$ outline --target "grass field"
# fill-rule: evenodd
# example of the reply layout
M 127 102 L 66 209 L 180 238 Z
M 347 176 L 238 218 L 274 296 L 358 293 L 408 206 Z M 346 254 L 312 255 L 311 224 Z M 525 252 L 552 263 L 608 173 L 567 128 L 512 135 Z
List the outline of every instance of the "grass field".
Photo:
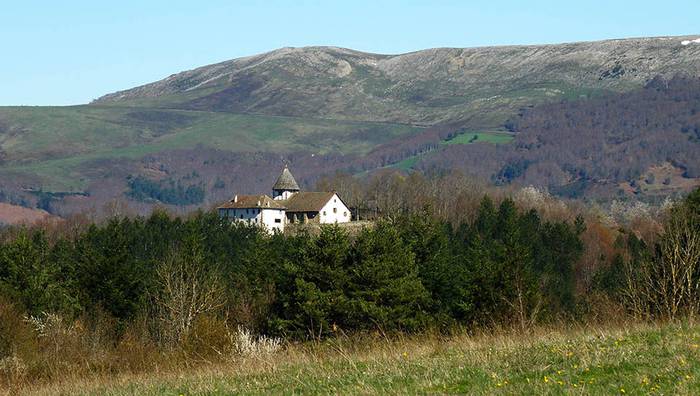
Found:
M 392 168 L 394 168 L 402 170 L 409 170 L 413 168 L 420 158 L 421 155 L 415 155 L 407 158 L 391 165 Z
M 421 129 L 406 125 L 254 115 L 159 109 L 130 108 L 103 106 L 72 106 L 68 107 L 0 107 L 0 120 L 5 128 L 14 132 L 0 136 L 0 146 L 9 156 L 6 160 L 12 163 L 69 157 L 91 153 L 106 155 L 115 150 L 119 156 L 132 151 L 137 154 L 147 151 L 191 147 L 198 144 L 234 151 L 262 150 L 275 152 L 303 150 L 322 153 L 331 151 L 343 153 L 365 153 L 379 144 L 405 134 L 415 133 Z
M 700 391 L 700 325 L 635 325 L 615 330 L 590 328 L 562 331 L 539 329 L 532 334 L 510 333 L 481 335 L 427 336 L 388 340 L 377 337 L 373 339 L 344 339 L 316 344 L 293 345 L 273 356 L 239 359 L 226 364 L 213 364 L 197 370 L 193 369 L 172 373 L 157 373 L 87 381 L 70 381 L 32 389 L 33 394 L 140 395 L 162 395 L 289 394 L 696 394 Z
M 514 135 L 511 133 L 496 131 L 491 132 L 469 132 L 458 135 L 451 139 L 440 142 L 444 145 L 481 143 L 502 144 L 510 143 L 514 139 Z M 406 171 L 412 169 L 425 153 L 411 156 L 389 166 L 389 167 Z
M 443 144 L 462 144 L 481 143 L 504 144 L 511 142 L 514 138 L 514 134 L 503 132 L 469 132 L 460 134 L 451 139 L 444 141 Z
M 43 181 L 43 189 L 51 191 L 75 191 L 83 189 L 88 182 L 80 172 L 88 161 L 115 158 L 137 159 L 149 154 L 175 149 L 191 149 L 198 145 L 236 152 L 295 152 L 363 154 L 380 144 L 403 135 L 417 133 L 420 129 L 412 126 L 393 124 L 221 113 L 208 112 L 90 105 L 61 107 L 0 107 L 0 135 L 0 150 L 5 156 L 5 163 L 0 167 L 0 171 L 37 176 Z

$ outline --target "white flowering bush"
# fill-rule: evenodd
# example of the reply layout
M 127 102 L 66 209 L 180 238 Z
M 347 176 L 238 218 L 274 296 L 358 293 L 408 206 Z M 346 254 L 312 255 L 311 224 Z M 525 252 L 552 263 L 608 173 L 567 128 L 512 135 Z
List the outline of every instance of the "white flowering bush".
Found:
M 627 203 L 616 200 L 611 205 L 610 212 L 614 219 L 620 224 L 627 224 L 632 221 L 638 219 L 647 219 L 652 217 L 652 209 L 649 204 L 637 201 Z
M 514 198 L 515 202 L 522 206 L 531 208 L 535 208 L 542 207 L 549 198 L 549 194 L 546 192 L 540 190 L 533 186 L 529 186 L 520 189 L 515 193 Z
M 522 209 L 537 209 L 542 215 L 549 216 L 556 216 L 558 217 L 565 216 L 568 212 L 566 204 L 560 200 L 553 197 L 545 190 L 541 190 L 533 186 L 529 186 L 519 189 L 513 196 L 514 202 Z

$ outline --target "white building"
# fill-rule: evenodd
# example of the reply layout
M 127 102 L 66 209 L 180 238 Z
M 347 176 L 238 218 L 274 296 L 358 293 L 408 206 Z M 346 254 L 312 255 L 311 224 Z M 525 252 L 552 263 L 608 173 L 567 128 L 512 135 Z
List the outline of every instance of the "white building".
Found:
M 273 187 L 272 199 L 266 195 L 237 195 L 230 201 L 218 207 L 220 217 L 252 224 L 256 224 L 266 228 L 271 232 L 277 231 L 282 232 L 286 223 L 314 223 L 321 224 L 344 223 L 351 221 L 351 211 L 336 192 L 301 192 L 297 183 L 286 165 Z
M 219 216 L 233 220 L 262 226 L 271 231 L 283 231 L 286 221 L 285 210 L 284 206 L 265 195 L 236 195 L 232 200 L 218 207 Z

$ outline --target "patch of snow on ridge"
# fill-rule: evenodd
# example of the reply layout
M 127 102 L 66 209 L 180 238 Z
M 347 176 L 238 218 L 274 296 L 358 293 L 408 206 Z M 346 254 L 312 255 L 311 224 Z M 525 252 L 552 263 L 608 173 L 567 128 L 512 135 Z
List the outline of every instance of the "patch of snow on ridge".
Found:
M 685 46 L 693 43 L 698 44 L 700 44 L 700 38 L 693 40 L 685 40 L 680 43 Z

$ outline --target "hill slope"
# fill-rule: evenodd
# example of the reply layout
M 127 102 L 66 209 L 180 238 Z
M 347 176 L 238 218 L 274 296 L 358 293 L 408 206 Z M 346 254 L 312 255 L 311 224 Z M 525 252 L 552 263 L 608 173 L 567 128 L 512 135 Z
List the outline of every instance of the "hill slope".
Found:
M 126 199 L 130 177 L 143 176 L 163 186 L 178 185 L 200 188 L 206 193 L 199 205 L 211 204 L 235 192 L 264 192 L 283 160 L 291 163 L 302 184 L 311 185 L 320 174 L 342 170 L 358 173 L 389 166 L 401 169 L 454 168 L 487 178 L 495 178 L 510 165 L 518 166 L 524 136 L 517 138 L 512 122 L 531 107 L 541 120 L 527 129 L 528 136 L 538 136 L 548 124 L 547 114 L 562 110 L 553 105 L 563 100 L 580 102 L 639 91 L 656 77 L 684 76 L 690 81 L 700 76 L 700 43 L 683 43 L 687 37 L 665 37 L 535 46 L 514 46 L 459 49 L 439 48 L 398 55 L 379 55 L 331 47 L 287 48 L 186 71 L 151 84 L 103 96 L 92 104 L 67 107 L 0 107 L 0 197 L 9 197 L 6 201 L 37 205 L 61 214 L 99 207 L 111 199 Z M 584 157 L 573 151 L 564 164 L 552 161 L 529 167 L 529 174 L 545 175 L 509 181 L 535 181 L 546 188 L 576 181 Z M 635 148 L 648 143 L 641 134 L 628 137 L 634 142 L 622 162 L 636 169 Z M 667 156 L 642 165 L 661 167 L 678 162 Z M 696 158 L 697 145 L 681 146 L 684 158 Z M 637 170 L 615 182 L 633 183 L 644 170 Z M 567 131 L 567 148 L 576 143 L 576 130 Z M 685 135 L 673 132 L 675 147 Z M 696 99 L 689 97 L 685 106 L 692 110 Z M 557 131 L 546 131 L 548 138 L 556 140 Z M 680 180 L 677 185 L 693 185 L 697 183 Z
M 680 73 L 700 75 L 700 44 L 683 45 L 683 37 L 668 37 L 601 41 L 555 45 L 470 48 L 439 48 L 398 55 L 378 55 L 331 47 L 286 48 L 255 56 L 228 61 L 173 75 L 158 82 L 104 96 L 95 102 L 102 104 L 152 105 L 188 109 L 375 121 L 428 124 L 473 118 L 486 122 L 498 121 L 507 113 L 524 105 L 558 98 L 586 96 L 601 90 L 625 90 L 642 86 L 656 75 L 671 76 Z

